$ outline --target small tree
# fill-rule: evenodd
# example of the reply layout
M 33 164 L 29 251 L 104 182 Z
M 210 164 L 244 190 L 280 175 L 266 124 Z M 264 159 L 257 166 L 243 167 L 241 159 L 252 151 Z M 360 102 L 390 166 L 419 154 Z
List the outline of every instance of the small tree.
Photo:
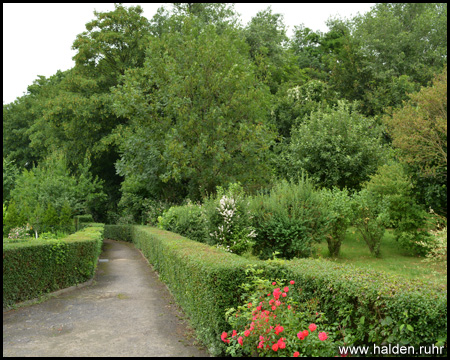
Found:
M 350 195 L 347 189 L 341 190 L 337 188 L 333 188 L 332 190 L 326 189 L 322 189 L 321 194 L 322 200 L 326 206 L 328 229 L 328 233 L 326 236 L 329 252 L 332 257 L 338 257 L 340 249 L 342 243 L 345 238 L 347 228 L 351 225 L 353 216 L 352 203 Z

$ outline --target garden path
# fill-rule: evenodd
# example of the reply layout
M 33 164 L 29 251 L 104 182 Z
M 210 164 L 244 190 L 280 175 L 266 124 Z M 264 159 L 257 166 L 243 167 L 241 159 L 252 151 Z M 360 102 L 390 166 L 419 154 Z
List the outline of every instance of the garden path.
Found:
M 130 243 L 105 239 L 103 249 L 94 279 L 91 285 L 54 295 L 43 302 L 3 312 L 3 355 L 8 357 L 37 356 L 41 357 L 52 356 L 64 357 L 71 356 L 108 357 L 112 356 L 159 357 L 209 356 L 208 352 L 197 343 L 192 330 L 186 325 L 186 318 L 176 304 L 172 296 L 140 252 Z

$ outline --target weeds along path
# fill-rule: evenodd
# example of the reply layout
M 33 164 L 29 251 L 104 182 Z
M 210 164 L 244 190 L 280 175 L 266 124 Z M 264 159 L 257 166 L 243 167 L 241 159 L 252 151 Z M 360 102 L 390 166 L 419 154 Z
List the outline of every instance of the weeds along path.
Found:
M 94 281 L 91 285 L 51 297 L 44 302 L 4 312 L 3 317 L 3 356 L 9 357 L 36 356 L 42 357 L 47 356 L 131 356 L 135 357 L 162 356 L 209 356 L 206 350 L 197 343 L 186 323 L 185 318 L 167 289 L 138 250 L 130 243 L 105 239 Z

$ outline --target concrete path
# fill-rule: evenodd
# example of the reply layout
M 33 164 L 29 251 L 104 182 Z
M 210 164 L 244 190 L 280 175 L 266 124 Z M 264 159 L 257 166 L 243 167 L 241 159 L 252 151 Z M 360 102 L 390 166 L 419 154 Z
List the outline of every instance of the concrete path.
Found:
M 187 325 L 186 317 L 182 313 L 167 289 L 139 251 L 130 243 L 119 241 L 105 240 L 103 253 L 99 262 L 93 284 L 54 296 L 43 302 L 3 313 L 3 357 L 42 356 L 81 356 L 98 357 L 107 356 L 160 357 L 209 356 L 208 352 L 196 341 L 193 331 Z

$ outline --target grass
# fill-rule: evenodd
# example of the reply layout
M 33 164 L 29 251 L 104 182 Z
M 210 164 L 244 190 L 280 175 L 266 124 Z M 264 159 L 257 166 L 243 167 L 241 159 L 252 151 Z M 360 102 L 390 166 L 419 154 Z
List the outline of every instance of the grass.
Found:
M 412 256 L 406 253 L 401 249 L 390 230 L 386 231 L 381 243 L 380 258 L 376 258 L 370 254 L 368 247 L 362 238 L 354 228 L 350 228 L 341 247 L 339 256 L 335 259 L 331 259 L 326 242 L 322 243 L 318 245 L 318 256 L 329 259 L 338 263 L 350 263 L 358 267 L 382 271 L 399 275 L 408 279 L 419 279 L 435 283 L 440 286 L 447 286 L 447 262 L 443 262 L 435 264 L 423 262 L 423 257 Z

